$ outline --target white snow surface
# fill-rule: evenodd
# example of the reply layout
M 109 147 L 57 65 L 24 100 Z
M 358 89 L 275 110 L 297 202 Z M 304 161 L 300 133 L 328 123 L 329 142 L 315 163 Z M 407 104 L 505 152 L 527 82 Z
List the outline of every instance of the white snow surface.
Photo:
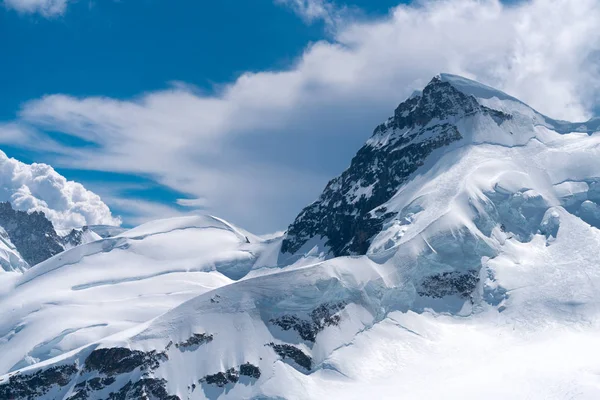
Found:
M 600 210 L 600 133 L 575 131 L 566 134 L 551 121 L 508 95 L 452 78 L 487 106 L 509 113 L 513 118 L 499 123 L 488 114 L 478 113 L 453 122 L 464 139 L 434 152 L 416 174 L 383 207 L 396 214 L 373 240 L 366 256 L 324 259 L 316 239 L 306 245 L 306 255 L 282 266 L 278 252 L 281 238 L 262 239 L 215 217 L 185 217 L 151 222 L 111 238 L 80 246 L 39 264 L 22 275 L 6 274 L 0 296 L 0 374 L 21 369 L 22 374 L 55 363 L 84 359 L 91 348 L 119 346 L 135 349 L 165 351 L 169 356 L 152 375 L 167 380 L 166 390 L 182 399 L 238 399 L 243 398 L 332 399 L 600 399 Z M 332 307 L 339 320 L 317 331 L 314 343 L 273 323 L 284 315 L 310 321 L 310 313 L 322 306 Z M 443 294 L 438 297 L 425 294 L 427 278 L 473 274 L 479 278 L 471 295 Z M 201 378 L 247 363 L 260 367 L 261 379 L 218 387 L 200 382 Z M 269 343 L 292 345 L 313 359 L 310 371 L 276 354 Z M 200 333 L 211 334 L 214 340 L 189 351 L 172 346 Z M 55 398 L 68 398 L 69 391 L 55 391 Z
M 25 211 L 42 211 L 57 229 L 69 229 L 89 225 L 105 224 L 110 225 L 120 225 L 120 219 L 113 217 L 108 207 L 98 195 L 88 190 L 82 184 L 67 179 L 58 173 L 50 165 L 34 163 L 30 165 L 8 157 L 4 152 L 0 151 L 0 201 L 10 201 L 14 209 Z
M 0 373 L 5 373 L 64 353 L 117 332 L 129 329 L 145 322 L 195 296 L 232 282 L 228 275 L 238 279 L 248 272 L 259 255 L 260 246 L 266 247 L 261 240 L 248 244 L 242 231 L 218 219 L 210 217 L 182 217 L 148 223 L 112 238 L 97 241 L 73 248 L 39 264 L 6 283 L 0 282 L 4 286 L 0 294 Z

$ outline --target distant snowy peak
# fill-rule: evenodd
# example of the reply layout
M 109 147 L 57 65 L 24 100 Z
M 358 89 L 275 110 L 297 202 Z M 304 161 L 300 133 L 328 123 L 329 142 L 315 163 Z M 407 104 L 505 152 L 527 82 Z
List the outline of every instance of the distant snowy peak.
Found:
M 26 260 L 29 265 L 33 266 L 63 251 L 64 247 L 62 239 L 55 230 L 51 222 L 40 212 L 29 212 L 14 210 L 9 202 L 0 202 L 0 226 L 7 232 L 8 236 L 22 257 Z
M 37 264 L 68 249 L 101 239 L 99 235 L 86 226 L 65 231 L 57 231 L 51 221 L 47 219 L 44 213 L 36 211 L 30 212 L 15 210 L 9 202 L 0 202 L 0 232 L 6 236 L 6 244 L 9 250 L 14 250 L 19 258 L 23 259 L 26 263 L 17 263 L 20 268 L 9 268 L 13 270 L 20 271 Z
M 65 249 L 69 249 L 83 244 L 90 243 L 103 238 L 87 226 L 85 226 L 79 229 L 73 229 L 66 235 L 62 237 L 62 243 Z

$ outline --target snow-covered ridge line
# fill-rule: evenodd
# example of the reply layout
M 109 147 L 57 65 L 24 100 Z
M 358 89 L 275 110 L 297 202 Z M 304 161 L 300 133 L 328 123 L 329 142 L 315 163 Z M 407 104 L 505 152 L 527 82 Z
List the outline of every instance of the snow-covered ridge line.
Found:
M 482 104 L 500 111 L 517 112 L 523 112 L 532 116 L 537 124 L 549 127 L 560 133 L 582 132 L 591 134 L 600 130 L 600 117 L 592 117 L 589 121 L 576 122 L 572 122 L 553 119 L 540 113 L 521 101 L 501 91 L 475 81 L 456 75 L 445 73 L 437 75 L 441 81 L 449 83 L 458 90 L 466 94 L 475 97 Z

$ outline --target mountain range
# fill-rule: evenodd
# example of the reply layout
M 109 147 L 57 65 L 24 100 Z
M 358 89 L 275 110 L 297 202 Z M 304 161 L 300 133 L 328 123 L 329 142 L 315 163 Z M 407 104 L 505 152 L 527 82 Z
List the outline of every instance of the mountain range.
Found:
M 456 75 L 440 74 L 398 106 L 391 117 L 376 128 L 341 175 L 331 180 L 317 200 L 303 209 L 281 237 L 262 238 L 214 216 L 192 216 L 153 221 L 129 230 L 89 226 L 59 235 L 43 213 L 14 211 L 9 203 L 0 203 L 0 258 L 5 271 L 0 277 L 0 399 L 235 399 L 400 398 L 413 399 L 600 398 L 600 267 L 596 253 L 600 243 L 600 119 L 577 123 L 553 120 L 506 93 Z

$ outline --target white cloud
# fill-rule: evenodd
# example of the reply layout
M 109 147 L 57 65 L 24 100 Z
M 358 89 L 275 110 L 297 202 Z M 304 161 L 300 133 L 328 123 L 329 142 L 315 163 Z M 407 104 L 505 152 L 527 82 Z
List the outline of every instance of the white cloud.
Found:
M 322 20 L 330 25 L 339 18 L 339 10 L 331 3 L 325 0 L 275 0 L 276 3 L 289 7 L 305 21 L 308 23 L 312 23 L 316 20 Z
M 506 6 L 495 0 L 442 0 L 397 7 L 386 17 L 375 21 L 338 23 L 332 39 L 309 45 L 292 69 L 245 74 L 213 95 L 200 94 L 182 85 L 126 101 L 100 97 L 80 98 L 62 95 L 52 95 L 25 104 L 16 125 L 61 131 L 95 143 L 94 149 L 56 149 L 51 161 L 60 166 L 149 174 L 162 184 L 196 198 L 206 199 L 206 206 L 210 211 L 251 229 L 275 230 L 291 220 L 301 205 L 314 198 L 331 173 L 315 168 L 340 153 L 348 160 L 339 165 L 338 173 L 350 160 L 349 146 L 357 146 L 367 138 L 374 126 L 387 116 L 414 88 L 421 87 L 437 72 L 448 72 L 468 76 L 506 91 L 552 117 L 579 120 L 588 117 L 600 90 L 600 73 L 594 60 L 600 53 L 600 3 L 596 0 L 537 0 Z M 1 135 L 0 141 L 11 142 L 15 135 Z M 316 17 L 321 12 L 318 7 L 312 12 Z
M 206 199 L 202 198 L 197 198 L 195 199 L 177 199 L 176 203 L 181 206 L 185 207 L 196 208 L 201 208 L 206 207 L 207 203 Z
M 128 224 L 135 226 L 154 220 L 182 216 L 192 214 L 190 213 L 181 212 L 169 206 L 137 198 L 124 198 L 120 196 L 103 196 L 106 202 L 116 207 L 129 210 L 131 214 L 128 220 Z
M 51 167 L 45 164 L 24 164 L 12 158 L 8 158 L 5 153 L 0 151 L 0 201 L 10 201 L 15 209 L 26 211 L 42 211 L 57 229 L 68 229 L 89 224 L 97 224 L 120 225 L 121 221 L 117 218 L 113 218 L 109 209 L 99 196 L 87 190 L 80 184 L 72 181 L 68 181 Z
M 34 13 L 39 13 L 47 17 L 50 17 L 63 14 L 67 6 L 68 0 L 4 0 L 5 6 L 17 10 L 18 12 L 31 14 Z

